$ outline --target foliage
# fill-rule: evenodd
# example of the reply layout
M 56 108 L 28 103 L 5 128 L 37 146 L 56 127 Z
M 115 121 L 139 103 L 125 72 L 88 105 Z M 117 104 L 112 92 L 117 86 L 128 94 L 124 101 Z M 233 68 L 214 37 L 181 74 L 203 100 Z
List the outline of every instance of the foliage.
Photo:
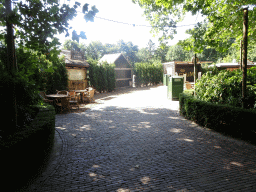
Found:
M 154 57 L 155 60 L 159 60 L 163 63 L 167 61 L 166 54 L 167 56 L 168 48 L 170 47 L 164 44 L 163 44 L 160 46 L 155 50 Z
M 40 73 L 40 83 L 39 81 L 40 86 L 40 90 L 46 92 L 47 94 L 51 94 L 56 93 L 56 90 L 67 90 L 68 84 L 68 78 L 67 69 L 66 69 L 64 60 L 59 60 L 55 62 L 53 62 L 53 72 L 47 72 L 49 73 L 42 71 Z
M 160 60 L 161 62 L 165 62 L 166 60 L 166 55 L 168 50 L 168 46 L 165 44 L 161 44 L 160 46 L 156 47 L 152 40 L 150 39 L 146 47 L 144 48 L 139 49 L 136 54 L 137 60 L 137 62 L 153 62 L 155 60 Z
M 89 80 L 90 86 L 94 87 L 99 93 L 107 91 L 109 92 L 113 91 L 115 88 L 115 69 L 114 71 L 115 65 L 113 64 L 109 64 L 105 62 L 100 64 L 98 64 L 97 60 L 90 59 L 86 62 L 88 62 L 90 66 L 89 71 Z
M 162 37 L 158 38 L 161 43 L 165 43 L 165 39 L 166 40 L 174 37 L 172 36 L 177 33 L 176 30 L 176 25 L 178 21 L 181 21 L 183 13 L 182 15 L 179 10 L 183 10 L 181 5 L 175 11 L 172 9 L 176 8 L 173 5 L 174 1 L 169 1 L 164 3 L 164 6 L 161 1 L 147 0 L 133 0 L 134 3 L 138 3 L 144 10 L 144 14 L 150 23 L 152 27 L 151 31 L 157 33 L 162 33 Z
M 132 65 L 137 61 L 136 53 L 138 52 L 138 47 L 137 45 L 133 45 L 133 43 L 132 42 L 128 42 L 126 43 L 122 40 L 121 40 L 117 42 L 117 47 L 118 45 L 119 51 L 120 53 L 124 53 L 123 54 L 128 60 Z
M 160 61 L 155 61 L 151 63 L 142 63 L 144 62 L 139 63 L 135 63 L 134 72 L 136 76 L 136 86 L 146 85 L 147 87 L 149 84 L 153 84 L 155 85 L 160 83 L 161 82 L 162 82 L 163 73 L 163 69 L 162 65 Z
M 199 61 L 211 61 L 215 63 L 218 62 L 222 61 L 228 55 L 232 55 L 232 61 L 234 57 L 238 59 L 235 50 L 237 50 L 233 47 L 231 47 L 225 52 L 220 52 L 215 49 L 216 48 L 211 48 L 205 45 L 202 48 L 202 52 L 197 54 L 197 56 L 199 59 Z M 194 55 L 194 52 L 191 50 L 186 50 L 185 48 L 186 46 L 187 45 L 182 43 L 182 41 L 177 44 L 169 47 L 166 57 L 166 60 L 169 61 L 191 61 L 191 59 Z M 188 41 L 190 40 L 188 39 L 184 41 L 183 42 Z
M 73 47 L 78 48 L 79 47 L 79 43 L 75 41 L 73 41 L 70 39 L 66 39 L 63 44 L 63 48 L 66 50 L 71 50 L 72 48 Z
M 94 41 L 92 42 L 87 46 L 86 51 L 86 58 L 89 59 L 98 60 L 106 54 L 106 49 L 104 45 L 99 41 Z
M 185 50 L 190 51 L 190 50 L 194 52 L 192 53 L 202 53 L 204 49 L 206 43 L 205 42 L 204 37 L 203 39 L 206 29 L 206 24 L 197 23 L 197 25 L 192 29 L 187 30 L 186 33 L 191 35 L 191 37 L 186 39 L 182 41 L 179 41 L 178 45 L 181 45 Z
M 250 44 L 248 48 L 248 59 L 251 61 L 256 62 L 256 44 Z
M 208 72 L 212 75 L 216 75 L 222 70 L 216 67 L 217 66 L 209 67 L 208 66 L 200 68 L 202 69 L 202 75 L 206 74 Z
M 65 87 L 66 74 L 63 63 L 58 59 L 59 52 L 56 47 L 60 44 L 58 39 L 53 36 L 65 32 L 67 37 L 69 28 L 68 21 L 72 20 L 76 15 L 77 11 L 81 4 L 77 1 L 72 8 L 68 4 L 59 5 L 57 0 L 50 1 L 48 0 L 28 0 L 15 2 L 11 14 L 7 14 L 4 0 L 0 0 L 0 26 L 5 27 L 0 32 L 0 72 L 1 88 L 10 94 L 1 94 L 1 99 L 6 102 L 4 104 L 14 107 L 10 107 L 12 112 L 8 112 L 6 120 L 9 122 L 18 122 L 18 126 L 23 126 L 24 119 L 29 118 L 30 110 L 31 105 L 41 103 L 37 92 L 42 88 L 47 89 L 43 82 L 44 82 L 43 78 L 47 79 L 49 84 L 58 82 Z M 17 58 L 17 71 L 10 70 L 11 66 L 7 62 L 6 58 L 11 56 L 7 54 L 7 35 L 7 22 L 12 23 L 15 31 L 15 40 L 14 44 L 17 48 L 15 54 Z M 84 8 L 84 14 L 87 15 L 86 21 L 92 21 L 94 17 L 91 17 L 99 11 L 93 6 L 90 11 Z M 59 86 L 57 84 L 51 86 L 48 91 L 54 89 Z M 18 121 L 15 120 L 17 115 Z M 16 127 L 12 126 L 13 130 Z
M 192 96 L 194 95 L 194 89 L 187 89 L 183 91 L 184 94 Z
M 194 121 L 198 124 L 205 127 L 210 128 L 223 133 L 229 135 L 244 139 L 255 142 L 255 131 L 256 131 L 254 126 L 244 126 L 245 124 L 250 125 L 254 124 L 254 118 L 256 114 L 256 111 L 251 109 L 246 109 L 238 108 L 233 106 L 220 104 L 215 104 L 204 101 L 197 99 L 193 96 L 182 93 L 181 92 L 179 100 L 180 110 L 180 114 L 184 116 L 188 119 Z
M 255 0 L 249 0 L 245 1 L 237 0 L 218 0 L 220 1 L 212 0 L 205 1 L 199 0 L 175 0 L 171 1 L 167 0 L 133 0 L 133 2 L 137 2 L 144 9 L 144 13 L 151 24 L 155 32 L 163 32 L 163 39 L 171 38 L 175 31 L 175 27 L 177 22 L 182 20 L 184 16 L 187 12 L 191 12 L 193 14 L 191 15 L 200 14 L 207 17 L 207 28 L 204 33 L 204 38 L 208 45 L 215 47 L 219 51 L 224 51 L 228 49 L 230 45 L 229 42 L 230 37 L 235 37 L 237 46 L 239 45 L 242 38 L 243 18 L 243 7 L 249 7 L 249 29 L 248 33 L 249 45 L 251 41 L 255 42 L 256 32 L 255 28 L 255 24 L 256 16 L 254 11 L 255 9 Z M 200 53 L 200 46 L 195 45 L 195 47 Z
M 137 61 L 137 57 L 136 54 L 138 51 L 138 46 L 133 44 L 132 42 L 127 42 L 127 43 L 122 40 L 121 40 L 114 44 L 104 44 L 99 41 L 94 41 L 89 44 L 90 45 L 78 44 L 77 47 L 81 49 L 80 50 L 84 52 L 86 59 L 89 59 L 98 60 L 104 56 L 106 54 L 123 53 L 123 54 L 128 60 L 132 65 Z M 70 49 L 70 41 L 65 41 L 64 46 L 65 49 Z
M 201 80 L 198 80 L 195 86 L 195 90 L 197 98 L 203 101 L 219 104 L 227 104 L 232 106 L 241 107 L 241 95 L 242 71 L 238 69 L 233 71 L 221 70 L 218 74 L 214 75 L 208 72 L 202 76 Z M 247 96 L 246 100 L 247 104 L 246 108 L 255 108 L 256 106 L 256 70 L 255 66 L 254 68 L 248 69 L 247 92 Z
M 140 50 L 136 53 L 137 59 L 138 57 L 138 62 L 149 62 L 149 56 L 150 58 L 149 53 L 147 49 L 148 48 L 143 48 L 139 49 Z
M 81 55 L 82 60 L 83 59 L 86 59 L 85 54 L 85 53 L 87 49 L 88 48 L 84 45 L 86 44 L 78 43 L 77 41 L 69 40 L 71 39 L 66 39 L 64 42 L 63 47 L 65 50 L 69 50 L 71 51 L 71 60 L 73 56 L 72 55 L 75 53 L 79 55 Z
M 13 10 L 13 14 L 9 18 L 14 25 L 16 30 L 15 35 L 18 41 L 18 46 L 24 46 L 42 53 L 46 53 L 49 49 L 54 47 L 60 44 L 57 38 L 54 37 L 56 34 L 66 32 L 67 37 L 69 35 L 68 30 L 68 21 L 72 20 L 77 14 L 77 9 L 82 5 L 78 2 L 75 2 L 73 8 L 66 4 L 60 6 L 57 1 L 35 0 L 26 0 L 25 2 L 21 1 L 17 3 Z M 5 17 L 5 5 L 1 9 L 1 13 L 0 22 L 4 25 L 6 24 Z M 97 14 L 98 10 L 93 7 L 92 8 Z M 86 22 L 87 21 L 91 21 L 91 18 L 87 18 Z M 88 15 L 91 10 L 84 13 Z
M 190 61 L 192 57 L 192 54 L 194 53 L 189 53 L 191 52 L 185 50 L 182 46 L 178 45 L 173 45 L 175 46 L 170 46 L 170 47 L 167 53 L 166 58 L 169 61 Z
M 81 31 L 79 36 L 75 30 L 73 30 L 72 33 L 72 40 L 77 42 L 78 44 L 79 42 L 79 38 L 86 39 L 87 39 L 85 33 L 86 32 Z

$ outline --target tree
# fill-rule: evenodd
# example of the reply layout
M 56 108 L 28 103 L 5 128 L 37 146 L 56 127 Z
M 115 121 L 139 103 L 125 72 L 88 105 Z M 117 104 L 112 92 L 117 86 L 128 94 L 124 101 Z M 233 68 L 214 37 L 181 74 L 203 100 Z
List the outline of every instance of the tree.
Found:
M 158 54 L 157 56 L 155 55 L 156 49 L 155 43 L 153 43 L 153 42 L 150 38 L 147 44 L 146 48 L 142 48 L 138 51 L 137 55 L 138 59 L 138 61 L 143 62 L 149 62 L 150 60 L 157 59 L 155 58 L 159 56 Z
M 51 0 L 53 1 L 45 0 L 26 0 L 25 2 L 23 1 L 16 3 L 12 13 L 9 18 L 10 20 L 15 26 L 16 31 L 15 34 L 17 40 L 18 46 L 24 46 L 34 50 L 40 51 L 44 53 L 49 51 L 49 49 L 54 47 L 59 44 L 58 38 L 54 38 L 54 35 L 65 32 L 68 37 L 69 33 L 68 21 L 72 20 L 77 14 L 77 9 L 82 5 L 78 2 L 75 2 L 74 6 L 70 8 L 68 4 L 59 5 L 57 0 Z M 91 14 L 92 10 L 95 14 L 99 11 L 93 6 L 89 12 L 88 8 L 88 4 L 83 5 L 83 13 L 87 14 Z M 5 6 L 0 6 L 1 11 L 1 15 L 0 20 L 2 25 L 5 25 L 4 15 L 6 15 Z M 94 20 L 90 17 L 86 17 L 86 22 Z M 5 32 L 1 34 L 3 38 Z M 1 4 L 5 1 L 1 0 Z
M 147 47 L 149 54 L 149 59 L 152 59 L 154 55 L 156 47 L 155 49 L 155 43 L 152 43 L 154 42 L 150 39 L 147 45 Z
M 166 62 L 167 60 L 167 53 L 169 48 L 170 47 L 164 44 L 162 44 L 162 45 L 158 47 L 155 51 L 154 58 L 157 60 L 161 61 L 161 63 Z
M 160 0 L 133 0 L 134 3 L 138 3 L 144 10 L 144 14 L 150 23 L 152 27 L 152 32 L 161 33 L 162 35 L 159 39 L 160 42 L 163 43 L 168 39 L 173 39 L 173 35 L 177 33 L 175 27 L 176 29 L 176 26 L 177 22 L 182 20 L 182 15 L 184 14 L 181 14 L 180 10 L 182 10 L 182 5 L 177 8 L 172 5 L 177 4 L 177 1 L 181 2 L 179 1 L 181 0 L 170 1 L 166 0 L 166 2 L 164 2 Z
M 249 22 L 248 41 L 255 41 L 256 33 L 255 27 L 256 15 L 254 14 L 255 4 L 255 0 L 218 0 L 220 1 L 212 0 L 205 1 L 199 0 L 175 0 L 171 1 L 167 0 L 133 0 L 133 2 L 137 2 L 142 7 L 147 18 L 151 23 L 152 27 L 156 33 L 160 31 L 164 33 L 161 39 L 171 38 L 173 33 L 175 33 L 175 27 L 177 22 L 182 20 L 184 16 L 187 12 L 191 12 L 193 14 L 191 15 L 200 14 L 207 17 L 207 29 L 204 35 L 205 39 L 209 45 L 213 46 L 219 51 L 225 51 L 229 46 L 229 37 L 235 37 L 237 46 L 238 46 L 242 37 L 243 11 L 243 7 L 250 7 L 249 16 Z M 220 42 L 223 44 L 220 47 Z
M 166 57 L 167 60 L 170 61 L 188 61 L 189 56 L 190 52 L 185 50 L 184 49 L 181 45 L 176 45 L 178 44 L 171 46 L 168 50 Z
M 106 54 L 106 47 L 99 41 L 94 41 L 92 42 L 87 46 L 86 51 L 86 58 L 89 59 L 98 60 L 102 57 L 103 57 L 104 54 Z
M 251 44 L 249 45 L 248 54 L 248 59 L 251 61 L 256 62 L 256 44 Z
M 117 44 L 111 44 L 107 43 L 106 45 L 105 43 L 106 54 L 110 54 L 117 53 L 119 52 L 119 48 Z
M 132 65 L 136 62 L 137 62 L 137 59 L 136 54 L 138 51 L 138 47 L 137 45 L 133 45 L 133 44 L 134 43 L 130 42 L 125 43 L 123 40 L 119 40 L 117 43 L 117 45 L 119 48 L 119 52 L 124 53 L 124 55 Z
M 13 10 L 10 9 L 12 1 L 10 0 L 0 0 L 0 26 L 7 26 L 7 29 L 0 31 L 0 41 L 4 41 L 1 51 L 5 52 L 5 48 L 7 51 L 7 58 L 11 58 L 15 62 L 16 52 L 27 56 L 26 61 L 23 66 L 18 62 L 22 60 L 17 60 L 17 70 L 12 70 L 10 63 L 6 61 L 6 56 L 0 58 L 0 62 L 2 70 L 0 72 L 1 82 L 1 86 L 6 88 L 10 94 L 12 92 L 12 97 L 7 97 L 3 95 L 3 100 L 7 100 L 11 103 L 16 100 L 16 96 L 19 92 L 19 98 L 26 98 L 30 103 L 25 103 L 21 100 L 17 100 L 17 106 L 20 108 L 25 108 L 30 104 L 37 102 L 36 96 L 38 92 L 38 86 L 33 84 L 32 76 L 37 77 L 36 75 L 38 71 L 43 70 L 47 71 L 53 60 L 58 59 L 59 51 L 56 46 L 60 44 L 58 38 L 54 37 L 55 34 L 66 32 L 66 36 L 70 35 L 68 32 L 69 28 L 68 21 L 72 20 L 77 15 L 77 9 L 82 5 L 78 2 L 75 2 L 74 7 L 64 4 L 60 6 L 57 0 L 25 0 L 14 4 Z M 98 11 L 94 5 L 89 11 L 87 3 L 82 8 L 86 21 L 93 21 L 93 17 Z M 17 126 L 15 118 L 17 115 L 17 109 L 16 112 L 9 114 L 8 118 L 11 118 L 10 122 L 15 122 L 10 126 L 13 131 Z M 11 36 L 13 27 L 15 30 L 15 39 Z M 15 53 L 15 45 L 19 48 Z M 14 89 L 18 86 L 19 90 Z M 14 48 L 10 49 L 10 45 Z M 25 90 L 21 92 L 20 90 Z
M 149 58 L 150 56 L 147 48 L 143 48 L 139 49 L 140 50 L 136 53 L 137 59 L 138 57 L 138 62 L 149 62 Z

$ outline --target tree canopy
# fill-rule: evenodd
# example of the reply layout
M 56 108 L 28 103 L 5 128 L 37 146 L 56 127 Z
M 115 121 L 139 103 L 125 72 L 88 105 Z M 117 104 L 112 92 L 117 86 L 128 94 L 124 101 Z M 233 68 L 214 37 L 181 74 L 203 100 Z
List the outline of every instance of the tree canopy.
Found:
M 162 31 L 163 35 L 162 39 L 171 38 L 175 31 L 176 23 L 182 20 L 187 12 L 191 12 L 192 15 L 199 14 L 203 15 L 207 17 L 207 29 L 204 34 L 204 38 L 207 42 L 207 44 L 218 48 L 223 51 L 230 46 L 229 41 L 231 37 L 235 38 L 237 43 L 242 39 L 243 19 L 243 7 L 249 7 L 249 22 L 248 41 L 255 41 L 256 33 L 256 27 L 255 0 L 204 0 L 206 1 L 198 0 L 152 0 L 134 0 L 132 1 L 138 3 L 143 9 L 144 7 L 144 12 L 148 20 L 150 21 L 153 28 L 156 32 Z M 222 43 L 220 47 L 220 42 Z
M 56 91 L 56 86 L 57 82 L 63 87 L 67 82 L 67 78 L 65 65 L 59 57 L 60 49 L 58 51 L 59 39 L 54 36 L 65 32 L 67 37 L 71 28 L 68 22 L 77 16 L 77 11 L 81 5 L 79 2 L 74 2 L 74 5 L 72 6 L 66 4 L 60 5 L 58 0 L 19 0 L 18 2 L 10 0 L 0 0 L 0 87 L 11 94 L 0 94 L 1 100 L 11 108 L 6 114 L 4 118 L 11 125 L 4 130 L 0 130 L 0 137 L 3 131 L 9 134 L 10 130 L 14 131 L 22 122 L 27 114 L 31 105 L 40 104 L 38 92 L 45 89 Z M 85 22 L 93 21 L 93 18 L 98 11 L 94 5 L 89 9 L 89 5 L 85 4 L 81 9 L 84 14 Z M 85 33 L 81 32 L 79 36 L 85 38 Z M 54 86 L 44 86 L 47 83 Z M 16 31 L 13 38 L 13 29 Z
M 64 33 L 69 37 L 69 29 L 73 28 L 70 27 L 68 22 L 74 18 L 75 18 L 77 14 L 77 9 L 82 6 L 79 2 L 75 2 L 72 7 L 66 4 L 60 5 L 58 0 L 27 0 L 25 1 L 14 2 L 14 7 L 11 14 L 8 15 L 8 19 L 14 26 L 15 32 L 16 42 L 18 46 L 26 47 L 40 52 L 49 52 L 50 49 L 55 47 L 56 45 L 60 45 L 58 38 L 54 37 L 54 35 Z M 86 22 L 93 21 L 93 18 L 98 11 L 95 6 L 92 6 L 90 11 L 87 3 L 80 10 L 85 14 L 85 18 Z M 0 26 L 6 26 L 6 13 L 5 0 L 0 0 Z M 5 38 L 6 31 L 0 31 L 0 40 Z M 86 35 L 82 32 L 79 37 L 83 37 Z

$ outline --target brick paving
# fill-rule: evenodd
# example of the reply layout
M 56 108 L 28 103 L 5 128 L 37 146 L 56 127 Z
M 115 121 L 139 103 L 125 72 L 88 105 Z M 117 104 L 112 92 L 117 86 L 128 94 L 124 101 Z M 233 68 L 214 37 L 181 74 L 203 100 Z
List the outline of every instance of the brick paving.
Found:
M 256 146 L 224 136 L 208 129 L 203 128 L 192 122 L 181 117 L 178 112 L 178 101 L 171 101 L 166 99 L 166 86 L 160 86 L 135 90 L 131 89 L 125 94 L 106 94 L 96 95 L 96 102 L 83 112 L 56 115 L 56 143 L 53 155 L 46 170 L 26 191 L 54 192 L 59 191 L 98 191 L 102 192 L 159 191 L 189 192 L 194 191 L 256 191 Z

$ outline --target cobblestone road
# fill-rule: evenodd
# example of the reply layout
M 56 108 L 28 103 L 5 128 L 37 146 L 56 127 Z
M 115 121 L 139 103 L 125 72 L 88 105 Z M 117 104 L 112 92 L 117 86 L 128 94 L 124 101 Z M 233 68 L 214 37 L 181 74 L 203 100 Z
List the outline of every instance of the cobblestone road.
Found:
M 166 100 L 166 87 L 160 86 L 117 95 L 111 94 L 96 100 L 97 104 L 93 104 L 90 109 L 79 113 L 60 114 L 56 115 L 56 143 L 54 156 L 50 162 L 48 167 L 41 177 L 31 185 L 27 191 L 53 192 L 60 191 L 97 191 L 101 192 L 156 191 L 173 191 L 177 192 L 198 191 L 256 191 L 256 147 L 247 143 L 226 137 L 201 127 L 179 116 L 178 110 L 178 101 L 173 102 Z

